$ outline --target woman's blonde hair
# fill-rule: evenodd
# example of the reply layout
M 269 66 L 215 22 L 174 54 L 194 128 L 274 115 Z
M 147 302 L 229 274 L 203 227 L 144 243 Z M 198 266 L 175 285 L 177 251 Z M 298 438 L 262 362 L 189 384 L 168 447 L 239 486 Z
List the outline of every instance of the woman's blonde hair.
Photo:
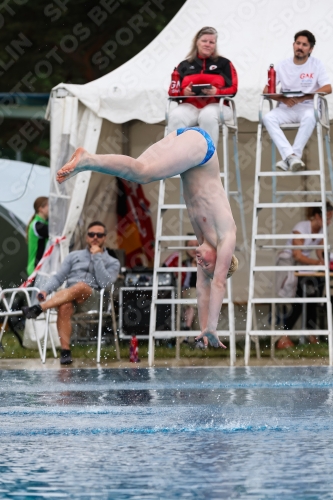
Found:
M 33 205 L 34 211 L 34 213 L 28 223 L 26 229 L 26 238 L 27 240 L 28 236 L 29 227 L 32 221 L 38 212 L 40 208 L 44 207 L 48 202 L 49 201 L 48 197 L 43 196 L 39 196 L 41 197 L 36 198 Z
M 197 56 L 197 42 L 202 36 L 207 34 L 211 35 L 215 35 L 217 41 L 218 34 L 215 28 L 206 26 L 202 28 L 197 32 L 192 41 L 192 45 L 190 51 L 186 57 L 186 59 L 190 61 L 191 63 Z M 215 48 L 214 52 L 211 57 L 212 59 L 216 59 L 220 56 L 219 55 L 217 51 L 217 46 L 215 46 Z
M 229 269 L 227 276 L 227 280 L 229 278 L 237 271 L 238 267 L 238 260 L 235 255 L 232 255 L 231 263 Z

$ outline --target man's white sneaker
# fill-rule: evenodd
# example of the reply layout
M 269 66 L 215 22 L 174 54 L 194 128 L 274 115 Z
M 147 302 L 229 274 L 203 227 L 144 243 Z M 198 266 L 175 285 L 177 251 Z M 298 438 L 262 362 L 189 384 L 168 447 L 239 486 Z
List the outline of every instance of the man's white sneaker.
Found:
M 289 170 L 289 166 L 287 162 L 283 160 L 280 161 L 276 163 L 276 168 L 277 168 L 283 171 L 287 171 Z
M 287 159 L 288 164 L 291 171 L 295 172 L 301 170 L 305 168 L 305 165 L 303 161 L 298 157 L 294 155 L 290 155 Z

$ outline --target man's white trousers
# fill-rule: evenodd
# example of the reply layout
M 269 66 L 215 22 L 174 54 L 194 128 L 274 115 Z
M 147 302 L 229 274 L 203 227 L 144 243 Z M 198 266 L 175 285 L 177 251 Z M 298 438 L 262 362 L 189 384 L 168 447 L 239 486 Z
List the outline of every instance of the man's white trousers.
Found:
M 316 122 L 312 103 L 299 103 L 290 108 L 285 105 L 280 105 L 265 115 L 263 119 L 264 124 L 271 138 L 279 151 L 282 158 L 284 160 L 289 156 L 293 154 L 301 158 L 303 153 L 303 150 L 311 135 L 315 126 Z M 297 132 L 293 146 L 290 144 L 280 126 L 280 124 L 289 124 L 291 123 L 300 123 L 300 126 Z

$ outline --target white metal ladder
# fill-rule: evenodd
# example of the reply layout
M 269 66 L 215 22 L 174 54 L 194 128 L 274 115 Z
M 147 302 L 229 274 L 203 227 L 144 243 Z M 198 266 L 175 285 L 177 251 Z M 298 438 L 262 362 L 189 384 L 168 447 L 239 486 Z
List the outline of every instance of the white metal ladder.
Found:
M 158 299 L 158 273 L 167 271 L 172 272 L 196 272 L 196 267 L 162 267 L 160 262 L 162 249 L 161 245 L 170 244 L 178 244 L 178 246 L 167 247 L 167 248 L 180 251 L 185 249 L 184 242 L 191 240 L 196 240 L 196 236 L 186 236 L 181 234 L 178 236 L 163 235 L 163 216 L 167 210 L 179 210 L 181 219 L 181 212 L 186 209 L 185 203 L 173 204 L 166 204 L 165 200 L 166 180 L 160 180 L 157 217 L 154 264 L 152 297 L 150 318 L 149 339 L 149 353 L 148 358 L 149 366 L 153 366 L 154 360 L 155 339 L 162 339 L 186 336 L 196 337 L 201 331 L 188 330 L 162 331 L 156 331 L 156 309 L 158 304 L 176 304 L 179 306 L 183 304 L 196 304 L 197 299 L 186 299 L 182 298 L 170 299 Z M 236 168 L 237 192 L 232 193 L 239 203 L 241 211 L 241 221 L 243 233 L 243 246 L 246 253 L 248 253 L 247 246 L 246 229 L 243 206 L 243 201 L 238 156 L 237 134 L 238 130 L 235 104 L 231 99 L 224 97 L 220 99 L 220 120 L 222 129 L 223 151 L 223 172 L 219 173 L 224 182 L 224 188 L 227 194 L 231 194 L 229 191 L 229 162 L 228 139 L 229 131 L 233 134 L 234 156 Z M 228 317 L 229 329 L 217 331 L 219 336 L 228 336 L 230 339 L 230 365 L 234 365 L 236 356 L 235 345 L 235 330 L 234 307 L 232 299 L 232 279 L 227 279 L 227 298 L 224 299 L 223 303 L 228 305 Z M 223 104 L 226 99 L 232 107 L 233 113 L 233 123 L 231 124 L 225 122 L 223 114 Z M 166 114 L 166 122 L 168 122 L 168 106 Z M 174 177 L 181 179 L 179 175 Z
M 257 357 L 260 357 L 258 337 L 263 336 L 272 336 L 272 346 L 274 346 L 274 337 L 283 335 L 286 330 L 275 330 L 275 310 L 276 304 L 315 303 L 326 303 L 327 317 L 327 330 L 288 330 L 288 336 L 300 336 L 314 334 L 328 336 L 329 352 L 329 365 L 333 364 L 332 308 L 330 298 L 330 280 L 326 204 L 326 196 L 332 196 L 333 190 L 333 176 L 332 161 L 330 149 L 330 128 L 327 102 L 325 98 L 317 94 L 314 97 L 314 112 L 316 120 L 316 128 L 318 144 L 319 170 L 312 170 L 279 172 L 275 171 L 276 155 L 275 144 L 271 140 L 272 152 L 272 171 L 261 171 L 263 123 L 262 118 L 264 101 L 268 99 L 270 108 L 273 109 L 273 104 L 270 98 L 263 96 L 260 104 L 255 173 L 254 200 L 251 246 L 249 290 L 247 313 L 245 350 L 245 365 L 249 365 L 251 340 L 253 336 L 256 342 Z M 264 241 L 272 242 L 262 248 L 271 249 L 286 248 L 285 245 L 276 244 L 277 240 L 293 239 L 295 234 L 276 234 L 276 210 L 280 208 L 297 208 L 313 207 L 320 207 L 322 211 L 323 227 L 323 248 L 325 265 L 321 266 L 302 265 L 286 266 L 278 266 L 274 265 L 266 266 L 257 265 L 256 259 L 257 255 L 257 246 Z M 255 272 L 263 273 L 272 271 L 303 271 L 324 272 L 326 297 L 287 298 L 267 297 L 255 297 Z M 276 191 L 277 178 L 283 176 L 318 176 L 320 184 L 320 191 Z M 271 330 L 257 330 L 255 308 L 256 304 L 272 304 Z M 272 209 L 272 234 L 258 234 L 258 220 L 259 212 L 263 209 Z M 262 178 L 272 178 L 272 203 L 260 203 L 260 182 Z M 320 196 L 320 201 L 316 202 L 303 201 L 299 202 L 280 202 L 281 198 L 288 194 L 299 195 L 315 195 Z M 325 142 L 327 160 L 331 185 L 331 191 L 326 191 L 325 178 L 325 168 L 323 138 Z M 299 124 L 290 124 L 280 126 L 284 129 L 298 128 Z M 302 238 L 313 238 L 313 235 L 302 234 Z M 304 244 L 296 248 L 305 248 Z M 319 113 L 319 103 L 322 107 Z

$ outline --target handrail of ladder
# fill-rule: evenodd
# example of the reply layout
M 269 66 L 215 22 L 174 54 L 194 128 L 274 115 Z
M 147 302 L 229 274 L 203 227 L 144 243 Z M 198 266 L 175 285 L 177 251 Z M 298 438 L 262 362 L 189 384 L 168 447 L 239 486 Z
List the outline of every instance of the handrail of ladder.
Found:
M 234 100 L 232 98 L 225 96 L 221 96 L 220 100 L 219 101 L 220 123 L 225 126 L 229 128 L 237 131 L 238 129 L 237 119 L 236 108 Z M 225 106 L 225 101 L 227 101 L 231 107 L 232 108 L 233 118 L 233 123 L 231 124 L 226 122 L 224 117 L 223 108 L 224 104 Z
M 171 102 L 175 101 L 173 100 L 175 99 L 168 98 L 167 100 L 165 114 L 166 130 L 168 126 L 168 125 L 170 110 Z
M 259 122 L 262 126 L 263 124 L 263 109 L 265 100 L 267 100 L 269 104 L 269 111 L 272 111 L 273 109 L 273 100 L 267 96 L 262 95 L 260 96 L 259 109 Z
M 316 121 L 320 123 L 320 125 L 326 129 L 329 135 L 330 127 L 328 105 L 326 98 L 322 94 L 315 93 L 313 99 L 314 112 Z M 263 109 L 265 100 L 269 101 L 269 111 L 273 110 L 273 100 L 269 97 L 261 94 L 259 105 L 259 122 L 262 126 L 263 122 Z M 325 123 L 322 119 L 324 115 L 325 119 Z M 323 108 L 320 107 L 323 106 Z
M 316 122 L 319 122 L 321 126 L 325 128 L 329 134 L 330 129 L 329 116 L 328 109 L 328 105 L 327 101 L 325 97 L 317 93 L 315 93 L 313 99 Z M 325 119 L 326 123 L 325 124 L 322 120 L 323 115 L 325 115 Z

